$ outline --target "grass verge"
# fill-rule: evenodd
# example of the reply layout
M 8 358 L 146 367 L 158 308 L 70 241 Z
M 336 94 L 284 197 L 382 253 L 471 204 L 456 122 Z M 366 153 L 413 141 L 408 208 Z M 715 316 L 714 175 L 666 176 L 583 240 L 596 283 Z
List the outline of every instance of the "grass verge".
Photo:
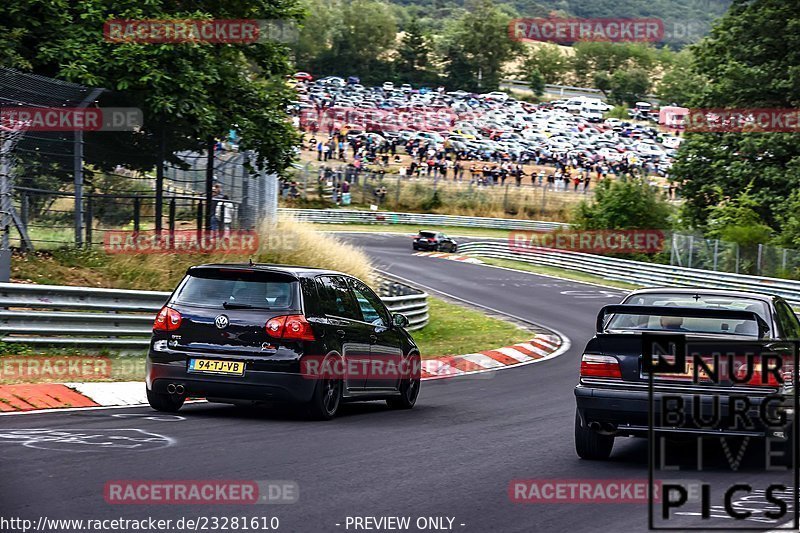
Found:
M 326 232 L 346 232 L 351 231 L 362 232 L 380 232 L 416 234 L 421 230 L 426 230 L 439 231 L 449 235 L 458 236 L 481 237 L 500 238 L 507 239 L 509 234 L 509 230 L 486 228 L 479 228 L 448 226 L 435 226 L 400 224 L 312 224 L 316 230 Z
M 633 290 L 642 287 L 638 285 L 614 280 L 610 280 L 587 273 L 567 270 L 554 267 L 537 265 L 511 260 L 491 258 L 477 256 L 477 258 L 489 265 L 499 266 L 539 274 L 550 275 L 582 282 L 598 284 L 622 289 Z
M 412 332 L 412 336 L 419 346 L 423 358 L 432 358 L 448 355 L 459 355 L 526 342 L 533 338 L 533 333 L 503 320 L 487 316 L 482 312 L 448 302 L 429 296 L 428 300 L 429 304 L 430 320 L 428 325 L 420 331 Z

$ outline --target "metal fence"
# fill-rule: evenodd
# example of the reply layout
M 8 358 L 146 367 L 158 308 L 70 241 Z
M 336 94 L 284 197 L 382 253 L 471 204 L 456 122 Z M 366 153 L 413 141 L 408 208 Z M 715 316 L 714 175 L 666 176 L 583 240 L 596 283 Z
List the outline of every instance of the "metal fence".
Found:
M 216 207 L 224 195 L 235 206 L 231 229 L 249 229 L 265 218 L 274 220 L 277 207 L 277 178 L 249 164 L 254 159 L 249 153 L 240 152 L 232 134 L 224 140 L 196 142 L 197 151 L 168 152 L 163 138 L 161 156 L 145 148 L 156 139 L 131 139 L 130 132 L 104 131 L 35 131 L 20 123 L 18 140 L 10 145 L 5 130 L 0 136 L 0 216 L 5 237 L 0 245 L 0 280 L 9 278 L 2 264 L 9 246 L 31 249 L 91 245 L 104 229 L 161 229 L 183 220 L 190 226 L 198 219 L 205 229 L 213 229 Z M 29 108 L 83 108 L 102 104 L 104 97 L 115 98 L 109 91 L 70 83 L 0 67 L 0 109 Z
M 487 228 L 504 229 L 549 230 L 566 227 L 563 223 L 543 221 L 448 215 L 355 210 L 337 209 L 323 209 L 319 210 L 279 208 L 279 215 L 291 216 L 301 221 L 325 224 L 376 224 L 385 225 L 398 224 Z
M 745 246 L 732 242 L 728 242 L 717 239 L 708 239 L 698 235 L 673 233 L 670 248 L 670 264 L 683 267 L 780 278 L 800 278 L 800 251 L 767 244 L 756 244 Z
M 0 342 L 18 344 L 105 349 L 112 351 L 138 351 L 147 349 L 155 316 L 170 296 L 170 292 L 108 289 L 85 287 L 0 283 Z M 429 321 L 427 293 L 404 284 L 386 279 L 379 279 L 378 293 L 391 312 L 406 314 L 410 323 L 409 330 L 419 330 Z
M 534 250 L 527 252 L 517 252 L 510 250 L 507 242 L 473 242 L 464 244 L 459 247 L 459 253 L 466 255 L 511 260 L 552 267 L 565 270 L 584 272 L 609 280 L 619 281 L 647 287 L 666 286 L 712 288 L 749 291 L 772 294 L 782 296 L 794 307 L 800 307 L 800 281 L 703 270 L 676 266 L 634 261 L 612 257 L 564 251 Z

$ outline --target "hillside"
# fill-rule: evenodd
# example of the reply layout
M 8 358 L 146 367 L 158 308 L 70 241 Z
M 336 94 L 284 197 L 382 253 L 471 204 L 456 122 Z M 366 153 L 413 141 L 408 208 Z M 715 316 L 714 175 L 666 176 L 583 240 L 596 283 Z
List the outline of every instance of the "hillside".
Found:
M 732 0 L 495 0 L 496 4 L 506 6 L 508 11 L 519 17 L 545 17 L 549 15 L 588 18 L 659 18 L 664 21 L 667 44 L 677 47 L 696 41 L 707 33 L 713 21 L 725 13 Z M 431 29 L 435 29 L 443 24 L 446 19 L 469 6 L 471 0 L 388 0 L 393 4 L 404 7 Z

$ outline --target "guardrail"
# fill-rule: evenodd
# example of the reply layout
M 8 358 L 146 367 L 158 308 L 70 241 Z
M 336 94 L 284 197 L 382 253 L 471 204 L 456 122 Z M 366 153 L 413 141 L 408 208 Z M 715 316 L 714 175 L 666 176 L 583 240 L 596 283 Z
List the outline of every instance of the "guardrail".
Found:
M 473 242 L 459 245 L 459 254 L 491 258 L 506 259 L 588 273 L 605 279 L 626 282 L 647 287 L 662 286 L 713 288 L 768 293 L 783 297 L 794 307 L 800 307 L 800 282 L 776 278 L 761 277 L 643 262 L 575 252 L 539 250 L 527 252 L 517 252 L 510 249 L 508 243 L 492 242 Z
M 0 341 L 5 343 L 79 347 L 105 348 L 123 351 L 148 348 L 154 317 L 170 296 L 170 292 L 105 289 L 86 287 L 0 283 Z M 429 320 L 427 293 L 389 279 L 380 279 L 378 293 L 391 312 L 406 314 L 410 323 L 408 330 L 416 330 L 425 326 Z
M 388 225 L 397 224 L 464 227 L 477 227 L 503 229 L 550 230 L 568 226 L 558 222 L 524 220 L 486 217 L 475 217 L 451 215 L 416 213 L 390 212 L 359 210 L 333 209 L 303 209 L 279 208 L 279 215 L 289 215 L 301 221 L 326 224 L 375 224 Z

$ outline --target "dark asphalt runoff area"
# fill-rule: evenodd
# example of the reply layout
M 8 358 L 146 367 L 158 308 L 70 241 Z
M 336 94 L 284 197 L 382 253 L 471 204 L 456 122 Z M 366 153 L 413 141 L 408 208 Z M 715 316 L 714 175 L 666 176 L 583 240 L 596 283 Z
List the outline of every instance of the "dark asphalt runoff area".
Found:
M 201 403 L 185 406 L 178 416 L 162 415 L 143 407 L 0 416 L 0 517 L 96 519 L 120 518 L 279 517 L 279 531 L 317 532 L 394 530 L 354 528 L 347 517 L 411 517 L 409 531 L 442 530 L 485 532 L 645 531 L 648 527 L 647 503 L 513 503 L 508 491 L 511 480 L 647 480 L 647 442 L 643 439 L 618 439 L 609 462 L 585 462 L 576 456 L 573 444 L 574 396 L 582 347 L 592 334 L 598 308 L 621 300 L 624 291 L 527 273 L 412 255 L 409 236 L 353 233 L 342 237 L 365 248 L 381 269 L 441 293 L 556 330 L 569 338 L 572 348 L 553 360 L 492 373 L 491 377 L 425 382 L 417 405 L 412 411 L 390 411 L 382 402 L 346 405 L 341 416 L 330 422 L 310 422 L 292 412 L 263 409 L 247 410 Z M 283 505 L 118 505 L 105 502 L 104 486 L 114 480 L 291 480 L 299 486 L 299 502 Z M 682 476 L 711 483 L 711 519 L 704 522 L 692 514 L 674 516 L 666 525 L 684 529 L 703 526 L 731 530 L 744 526 L 768 530 L 790 520 L 764 521 L 765 502 L 757 494 L 736 504 L 755 511 L 751 520 L 724 519 L 722 492 L 733 483 L 751 483 L 756 489 L 777 482 L 791 484 L 791 474 L 764 471 L 744 458 L 738 472 L 730 473 L 719 450 L 706 451 L 707 469 Z M 440 528 L 417 529 L 419 517 L 445 517 Z M 689 447 L 687 457 L 697 453 Z

